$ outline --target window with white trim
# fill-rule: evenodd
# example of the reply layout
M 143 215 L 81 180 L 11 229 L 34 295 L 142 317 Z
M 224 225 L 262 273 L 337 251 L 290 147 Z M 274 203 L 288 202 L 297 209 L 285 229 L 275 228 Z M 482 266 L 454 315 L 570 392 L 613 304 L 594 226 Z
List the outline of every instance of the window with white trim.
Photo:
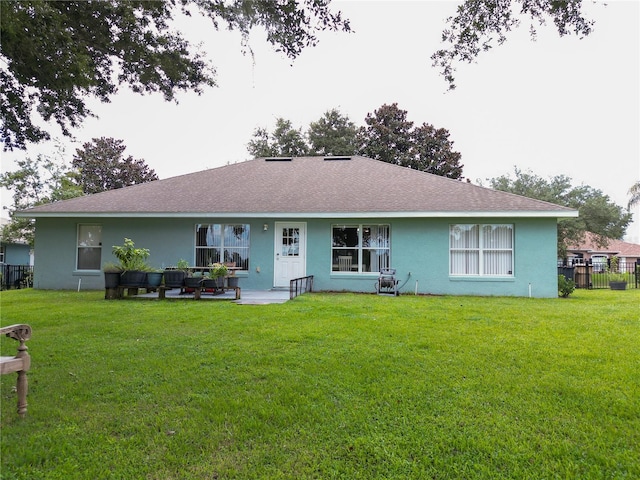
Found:
M 3 244 L 1 247 L 0 245 L 0 264 L 3 264 L 5 261 L 5 248 Z
M 359 273 L 378 272 L 384 268 L 389 268 L 390 262 L 390 225 L 360 225 L 333 225 L 332 230 L 332 272 Z
M 512 224 L 452 224 L 450 228 L 450 274 L 465 276 L 513 276 L 513 234 L 514 228 Z
M 591 260 L 593 268 L 593 272 L 601 273 L 607 271 L 608 260 L 608 256 L 603 254 L 596 254 L 591 256 Z
M 248 271 L 249 267 L 250 241 L 250 225 L 246 224 L 197 224 L 196 229 L 195 256 L 195 266 L 202 267 L 206 267 L 214 263 L 235 263 L 236 268 L 240 271 Z
M 102 225 L 79 224 L 77 228 L 77 241 L 76 270 L 100 270 L 101 266 L 102 244 Z

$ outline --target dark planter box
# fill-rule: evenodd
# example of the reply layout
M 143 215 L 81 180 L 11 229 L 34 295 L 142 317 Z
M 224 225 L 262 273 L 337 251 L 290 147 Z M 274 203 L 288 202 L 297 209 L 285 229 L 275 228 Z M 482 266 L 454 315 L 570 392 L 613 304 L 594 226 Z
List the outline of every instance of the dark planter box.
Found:
M 120 286 L 135 287 L 145 287 L 147 283 L 147 272 L 141 271 L 135 271 L 126 271 L 122 273 L 120 281 Z
M 163 274 L 162 272 L 148 272 L 147 275 L 147 285 L 152 288 L 156 288 L 160 286 L 162 282 Z
M 184 286 L 188 288 L 196 288 L 201 286 L 201 282 L 203 281 L 203 277 L 186 277 L 184 280 Z
M 624 281 L 620 282 L 616 282 L 612 281 L 613 282 L 609 282 L 610 288 L 612 290 L 626 290 L 627 284 L 628 283 Z
M 164 270 L 164 282 L 166 287 L 173 288 L 180 288 L 184 286 L 186 276 L 186 272 L 182 270 Z
M 209 278 L 202 280 L 202 287 L 206 289 L 216 289 L 218 286 L 216 279 L 207 279 Z
M 121 272 L 106 272 L 104 273 L 105 281 L 105 288 L 116 288 L 119 286 L 121 277 Z
M 238 283 L 239 277 L 233 276 L 228 276 L 227 279 L 227 283 L 229 287 L 238 287 Z

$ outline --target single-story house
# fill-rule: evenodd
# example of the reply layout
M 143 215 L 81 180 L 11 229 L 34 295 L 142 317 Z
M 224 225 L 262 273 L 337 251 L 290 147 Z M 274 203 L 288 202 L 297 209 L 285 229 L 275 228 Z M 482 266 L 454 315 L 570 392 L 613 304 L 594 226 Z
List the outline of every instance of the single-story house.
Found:
M 7 241 L 0 236 L 0 264 L 17 265 L 32 265 L 31 249 L 27 242 L 23 241 Z M 9 222 L 9 220 L 5 218 L 0 218 L 0 228 Z
M 640 260 L 640 245 L 615 239 L 609 239 L 606 246 L 600 245 L 593 233 L 587 232 L 585 236 L 584 241 L 578 244 L 567 247 L 567 261 L 569 265 L 578 265 L 588 263 L 592 263 L 597 270 L 604 270 L 609 260 L 614 257 L 618 257 L 620 264 L 625 264 L 630 265 Z
M 17 265 L 31 265 L 30 247 L 27 243 L 21 242 L 10 242 L 0 241 L 0 264 Z
M 31 284 L 25 278 L 30 277 L 31 265 L 33 265 L 33 257 L 31 249 L 28 243 L 21 240 L 16 240 L 8 241 L 4 238 L 0 236 L 0 289 L 11 288 L 18 286 Z M 0 218 L 0 228 L 10 221 L 4 218 Z
M 220 261 L 235 261 L 242 288 L 259 289 L 288 288 L 290 279 L 314 275 L 314 290 L 373 292 L 381 268 L 394 268 L 403 293 L 557 297 L 557 219 L 577 216 L 579 212 L 564 207 L 362 157 L 330 157 L 263 158 L 40 206 L 23 211 L 18 215 L 36 219 L 35 256 L 35 289 L 73 289 L 81 282 L 82 288 L 103 289 L 102 263 L 115 260 L 110 247 L 123 244 L 125 236 L 151 252 L 149 263 L 158 268 L 172 266 L 182 259 L 197 267 Z

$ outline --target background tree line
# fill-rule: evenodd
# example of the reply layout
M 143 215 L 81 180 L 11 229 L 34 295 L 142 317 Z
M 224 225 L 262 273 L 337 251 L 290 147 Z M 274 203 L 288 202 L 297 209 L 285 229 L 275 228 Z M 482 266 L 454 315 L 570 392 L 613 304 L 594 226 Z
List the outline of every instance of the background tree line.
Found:
M 122 140 L 100 137 L 86 143 L 76 151 L 69 165 L 62 149 L 54 157 L 43 155 L 18 161 L 17 170 L 0 174 L 0 186 L 13 191 L 13 203 L 5 208 L 12 220 L 1 229 L 3 241 L 26 241 L 33 246 L 34 224 L 32 220 L 12 216 L 14 212 L 43 204 L 156 180 L 159 176 L 142 160 L 124 154 L 126 148 Z M 400 165 L 418 168 L 408 162 L 420 160 L 420 146 L 407 140 L 413 135 L 421 135 L 430 127 L 425 124 L 415 130 L 406 119 L 406 112 L 398 109 L 395 105 L 386 106 L 367 116 L 367 126 L 359 129 L 335 109 L 326 112 L 320 120 L 311 123 L 305 137 L 300 130 L 294 129 L 288 121 L 279 118 L 272 134 L 263 129 L 257 129 L 249 148 L 258 156 L 282 156 L 314 154 L 329 155 L 350 155 L 366 136 L 394 138 L 394 142 L 372 141 L 371 145 L 365 144 L 361 154 Z M 524 172 L 516 167 L 513 175 L 508 174 L 486 180 L 491 188 L 545 201 L 579 210 L 579 218 L 562 219 L 558 225 L 558 256 L 564 258 L 568 246 L 581 243 L 586 232 L 594 233 L 601 246 L 606 246 L 609 239 L 621 239 L 632 219 L 631 206 L 640 203 L 639 182 L 629 190 L 630 200 L 626 209 L 616 204 L 601 191 L 585 185 L 574 186 L 571 178 L 563 174 L 546 180 L 530 171 Z M 381 111 L 389 115 L 395 122 L 380 123 Z M 424 152 L 432 146 L 427 142 L 422 147 Z M 387 128 L 392 123 L 397 129 Z
M 347 116 L 342 114 L 336 109 L 329 110 L 318 120 L 310 123 L 306 131 L 294 128 L 291 121 L 277 117 L 275 129 L 271 132 L 264 128 L 257 128 L 247 146 L 249 154 L 254 157 L 265 157 L 319 155 L 361 155 L 389 163 L 455 179 L 462 178 L 463 166 L 460 162 L 461 154 L 453 150 L 453 142 L 447 129 L 435 127 L 425 122 L 415 128 L 413 122 L 407 119 L 407 111 L 399 108 L 396 102 L 390 105 L 384 104 L 372 113 L 368 113 L 364 121 L 365 125 L 358 127 Z
M 634 187 L 629 190 L 631 198 L 626 209 L 616 204 L 602 191 L 586 185 L 574 186 L 571 178 L 565 175 L 559 175 L 546 179 L 537 175 L 530 171 L 525 172 L 515 167 L 513 176 L 505 175 L 487 180 L 490 187 L 496 190 L 504 191 L 568 207 L 579 211 L 579 217 L 563 219 L 558 222 L 558 258 L 565 258 L 568 246 L 577 245 L 583 242 L 586 232 L 594 233 L 596 241 L 601 247 L 607 247 L 609 239 L 622 239 L 633 218 L 630 208 L 640 200 L 633 197 Z M 639 183 L 636 183 L 635 187 L 637 191 Z
M 64 150 L 60 146 L 55 156 L 39 155 L 35 158 L 27 157 L 17 161 L 17 169 L 0 175 L 0 186 L 13 191 L 13 201 L 11 205 L 2 207 L 9 212 L 11 221 L 1 229 L 3 241 L 24 241 L 33 246 L 35 224 L 29 219 L 14 217 L 14 212 L 39 205 L 156 180 L 159 176 L 141 159 L 134 159 L 131 155 L 125 156 L 124 152 L 126 148 L 122 140 L 101 137 L 85 143 L 82 148 L 77 149 L 70 164 L 67 163 Z

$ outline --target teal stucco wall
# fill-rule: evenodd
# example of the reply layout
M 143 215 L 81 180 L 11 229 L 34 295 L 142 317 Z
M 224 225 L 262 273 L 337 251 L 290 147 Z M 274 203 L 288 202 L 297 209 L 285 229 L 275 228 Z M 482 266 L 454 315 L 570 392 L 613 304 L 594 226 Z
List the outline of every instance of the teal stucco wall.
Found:
M 248 272 L 240 274 L 240 287 L 251 289 L 271 289 L 274 282 L 274 221 L 306 222 L 307 252 L 306 274 L 314 276 L 315 290 L 374 292 L 377 273 L 365 274 L 354 274 L 331 272 L 331 227 L 335 224 L 389 224 L 391 228 L 391 266 L 396 269 L 403 293 L 470 295 L 493 295 L 551 297 L 557 297 L 557 278 L 556 255 L 557 230 L 556 219 L 485 218 L 472 220 L 459 218 L 377 219 L 263 219 L 204 218 L 144 218 L 126 219 L 104 218 L 38 218 L 36 224 L 34 288 L 46 289 L 104 289 L 104 279 L 101 271 L 75 271 L 77 224 L 98 224 L 102 226 L 102 263 L 116 260 L 111 253 L 111 246 L 122 244 L 125 237 L 132 238 L 137 246 L 150 249 L 149 263 L 157 269 L 173 265 L 182 258 L 193 264 L 195 255 L 195 225 L 201 223 L 247 223 L 251 225 L 250 267 Z M 506 278 L 454 277 L 449 275 L 449 225 L 453 223 L 509 223 L 514 225 L 514 276 Z M 267 223 L 267 232 L 262 226 Z
M 8 265 L 30 265 L 30 246 L 26 244 L 8 243 L 1 242 L 4 249 L 4 263 Z

